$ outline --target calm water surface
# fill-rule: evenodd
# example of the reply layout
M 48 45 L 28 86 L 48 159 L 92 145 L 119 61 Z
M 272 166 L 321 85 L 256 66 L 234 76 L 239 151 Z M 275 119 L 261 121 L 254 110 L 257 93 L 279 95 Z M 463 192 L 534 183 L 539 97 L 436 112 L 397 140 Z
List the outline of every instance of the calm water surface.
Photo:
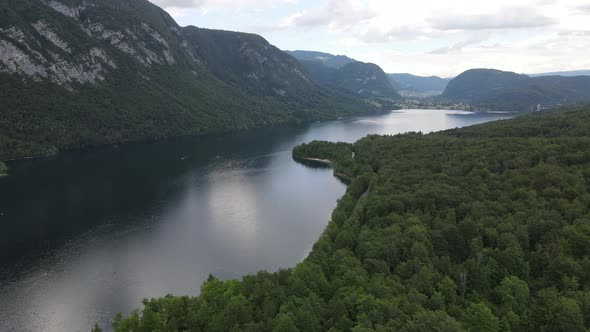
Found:
M 0 331 L 88 331 L 96 321 L 108 330 L 110 320 L 116 312 L 127 312 L 139 306 L 142 298 L 176 294 L 198 294 L 200 285 L 210 273 L 221 278 L 237 278 L 244 274 L 293 266 L 304 258 L 327 223 L 337 200 L 345 192 L 345 185 L 331 175 L 331 170 L 309 168 L 292 161 L 291 147 L 304 142 L 323 140 L 353 142 L 368 134 L 393 134 L 410 131 L 429 132 L 511 117 L 507 114 L 468 114 L 456 111 L 405 110 L 385 115 L 369 116 L 316 124 L 304 127 L 286 127 L 258 130 L 223 136 L 182 138 L 151 144 L 132 144 L 86 152 L 65 153 L 54 159 L 10 163 L 11 175 L 0 179 Z

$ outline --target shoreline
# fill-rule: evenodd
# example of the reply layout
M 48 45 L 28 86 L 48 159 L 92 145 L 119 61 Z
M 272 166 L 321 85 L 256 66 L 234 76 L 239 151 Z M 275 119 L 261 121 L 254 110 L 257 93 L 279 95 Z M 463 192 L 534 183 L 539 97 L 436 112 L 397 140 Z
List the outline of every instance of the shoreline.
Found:
M 330 116 L 326 118 L 318 120 L 308 120 L 288 121 L 275 123 L 271 123 L 244 128 L 218 129 L 213 129 L 191 134 L 173 135 L 160 138 L 144 138 L 134 139 L 118 142 L 95 143 L 72 147 L 57 148 L 57 152 L 44 155 L 34 155 L 15 158 L 7 158 L 0 161 L 22 161 L 48 158 L 58 156 L 63 153 L 79 151 L 88 151 L 97 150 L 102 148 L 117 147 L 122 145 L 137 144 L 151 144 L 169 140 L 180 139 L 190 137 L 200 137 L 219 136 L 241 133 L 247 131 L 286 126 L 304 126 L 316 123 L 322 123 L 368 115 L 384 115 L 399 109 L 393 108 L 389 109 L 374 110 L 363 112 L 355 112 L 351 114 L 347 114 L 336 116 Z
M 333 176 L 341 180 L 347 184 L 349 184 L 353 181 L 353 177 L 350 176 L 340 172 L 335 171 L 332 166 L 333 166 L 333 162 L 330 160 L 326 159 L 314 158 L 305 157 L 303 158 L 293 158 L 297 161 L 304 163 L 313 163 L 320 164 L 320 165 L 332 168 L 333 172 Z
M 313 158 L 300 158 L 300 160 L 307 161 L 315 162 L 326 165 L 332 166 L 333 162 L 327 159 Z

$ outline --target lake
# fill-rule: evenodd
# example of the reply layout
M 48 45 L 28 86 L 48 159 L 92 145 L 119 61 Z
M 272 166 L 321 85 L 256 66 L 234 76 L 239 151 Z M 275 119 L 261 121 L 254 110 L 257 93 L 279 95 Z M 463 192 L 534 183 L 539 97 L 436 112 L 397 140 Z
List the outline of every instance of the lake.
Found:
M 297 144 L 317 140 L 353 142 L 369 134 L 394 134 L 410 131 L 430 132 L 511 117 L 510 114 L 475 114 L 459 111 L 421 110 L 402 110 L 383 115 L 364 116 L 303 126 L 284 126 L 216 136 L 178 138 L 150 144 L 129 144 L 86 151 L 66 152 L 55 158 L 14 162 L 9 165 L 11 174 L 0 179 L 0 331 L 88 331 L 95 322 L 110 331 L 110 321 L 117 311 L 126 313 L 140 306 L 141 298 L 186 294 L 197 295 L 201 284 L 210 273 L 220 278 L 238 278 L 244 274 L 293 266 L 305 257 L 328 222 L 337 200 L 345 192 L 345 185 L 333 176 L 331 169 L 309 168 L 291 160 L 291 149 Z

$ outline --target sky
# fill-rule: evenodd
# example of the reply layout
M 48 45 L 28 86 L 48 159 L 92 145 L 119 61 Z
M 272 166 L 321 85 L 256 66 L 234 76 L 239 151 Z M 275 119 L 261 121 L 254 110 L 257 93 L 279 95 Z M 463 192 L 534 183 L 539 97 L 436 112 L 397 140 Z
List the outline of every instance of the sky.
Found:
M 150 0 L 171 14 L 181 26 L 192 25 L 204 28 L 231 30 L 260 34 L 272 44 L 284 50 L 313 50 L 339 55 L 346 55 L 359 61 L 376 63 L 389 73 L 406 73 L 452 77 L 470 68 L 492 68 L 523 73 L 536 73 L 571 70 L 590 69 L 590 0 L 449 0 L 445 1 L 429 0 L 215 0 Z

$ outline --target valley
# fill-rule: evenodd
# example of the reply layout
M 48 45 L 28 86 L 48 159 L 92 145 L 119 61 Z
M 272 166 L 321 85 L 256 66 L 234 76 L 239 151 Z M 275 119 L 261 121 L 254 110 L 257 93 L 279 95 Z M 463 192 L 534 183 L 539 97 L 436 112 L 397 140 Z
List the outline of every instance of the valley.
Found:
M 66 0 L 0 0 L 0 309 L 0 331 L 62 332 L 245 331 L 491 331 L 586 331 L 590 329 L 590 73 L 584 52 L 589 46 L 587 19 L 590 8 L 572 2 L 524 1 L 517 7 L 501 3 L 415 1 L 402 5 L 384 1 Z

